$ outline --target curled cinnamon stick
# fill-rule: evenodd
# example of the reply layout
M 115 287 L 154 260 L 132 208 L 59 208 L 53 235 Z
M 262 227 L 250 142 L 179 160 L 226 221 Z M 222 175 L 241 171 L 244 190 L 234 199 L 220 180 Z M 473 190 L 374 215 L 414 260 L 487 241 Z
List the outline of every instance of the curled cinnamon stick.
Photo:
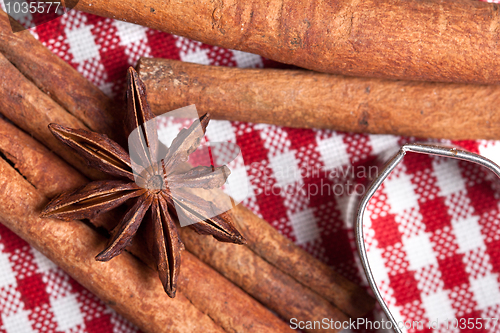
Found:
M 500 79 L 500 72 L 491 69 L 498 68 L 500 61 L 497 55 L 498 48 L 500 19 L 497 4 L 466 0 L 399 1 L 395 0 L 359 1 L 348 0 L 317 2 L 305 0 L 272 1 L 204 0 L 196 1 L 186 0 L 164 3 L 157 0 L 80 0 L 75 8 L 87 12 L 143 25 L 210 44 L 258 54 L 277 61 L 326 73 L 399 79 L 490 84 L 497 84 Z
M 178 281 L 180 293 L 185 297 L 198 309 L 210 317 L 227 332 L 291 332 L 290 328 L 281 320 L 239 288 L 185 250 L 182 257 L 182 269 Z M 77 171 L 70 167 L 33 138 L 0 118 L 0 150 L 39 192 L 49 197 L 64 190 L 73 189 L 86 181 Z M 134 242 L 130 251 L 139 258 L 154 271 L 155 265 L 151 256 L 147 252 L 145 243 L 140 240 Z M 102 226 L 110 230 L 119 220 L 111 220 L 108 215 L 103 218 L 91 221 L 96 226 Z M 102 248 L 94 247 L 87 248 L 90 256 L 94 255 Z M 136 322 L 136 314 L 132 314 L 131 321 Z
M 248 69 L 198 65 L 171 60 L 141 58 L 138 67 L 139 73 L 147 88 L 149 102 L 154 113 L 159 114 L 194 103 L 200 112 L 209 112 L 214 118 L 240 121 L 261 122 L 292 127 L 327 128 L 344 131 L 402 135 L 429 138 L 445 138 L 454 140 L 473 139 L 500 139 L 500 114 L 496 108 L 500 101 L 500 88 L 495 86 L 399 81 L 349 77 L 298 70 Z
M 78 117 L 86 126 L 95 131 L 110 134 L 115 141 L 121 133 L 116 130 L 117 126 L 112 121 L 115 110 L 113 101 L 94 85 L 63 60 L 46 48 L 43 44 L 36 40 L 27 29 L 13 34 L 10 24 L 15 24 L 15 21 L 9 21 L 7 13 L 0 11 L 0 52 L 26 77 L 34 83 L 37 87 L 70 113 Z
M 179 277 L 178 284 L 180 292 L 186 297 L 191 300 L 196 307 L 205 313 L 228 332 L 256 333 L 265 332 L 275 332 L 277 333 L 286 332 L 290 333 L 294 331 L 283 321 L 241 289 L 218 273 L 212 268 L 202 262 L 188 251 L 184 251 L 182 257 L 182 269 Z
M 285 319 L 290 320 L 294 318 L 299 321 L 322 321 L 325 317 L 336 322 L 348 321 L 348 317 L 337 308 L 321 297 L 299 283 L 291 277 L 256 255 L 248 248 L 244 246 L 233 246 L 233 244 L 218 242 L 210 236 L 198 235 L 194 230 L 187 228 L 181 228 L 181 235 L 186 248 L 200 259 L 216 269 L 223 275 Z M 337 332 L 332 326 L 328 328 L 312 330 L 305 329 L 306 332 Z
M 31 82 L 27 79 L 0 53 L 0 110 L 2 114 L 18 126 L 33 136 L 66 160 L 71 160 L 76 168 L 87 176 L 94 178 L 98 178 L 103 177 L 101 173 L 87 166 L 83 159 L 72 151 L 65 148 L 65 146 L 54 137 L 47 127 L 49 123 L 56 122 L 74 128 L 87 128 L 80 120 L 71 115 L 40 90 Z
M 126 317 L 146 332 L 190 332 L 224 332 L 209 317 L 198 310 L 183 295 L 178 295 L 175 300 L 169 298 L 164 292 L 156 273 L 131 255 L 125 253 L 106 264 L 95 261 L 93 252 L 88 249 L 105 246 L 106 240 L 81 222 L 75 221 L 70 223 L 48 218 L 42 219 L 38 217 L 40 210 L 48 200 L 40 193 L 12 167 L 4 159 L 0 158 L 0 222 L 28 242 L 118 312 Z

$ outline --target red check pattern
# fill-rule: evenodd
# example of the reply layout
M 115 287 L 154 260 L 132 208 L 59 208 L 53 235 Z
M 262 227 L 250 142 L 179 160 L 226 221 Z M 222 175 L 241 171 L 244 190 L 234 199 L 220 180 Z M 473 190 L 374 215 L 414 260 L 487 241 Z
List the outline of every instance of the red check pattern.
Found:
M 443 319 L 500 318 L 500 237 L 499 182 L 479 168 L 470 164 L 425 156 L 410 155 L 386 181 L 370 202 L 365 223 L 366 239 L 370 260 L 378 285 L 395 316 L 401 321 L 419 321 L 426 327 L 408 330 L 412 332 L 500 332 L 500 326 L 485 328 L 463 329 L 444 326 Z M 362 192 L 363 186 L 375 170 L 370 168 L 376 157 L 414 139 L 391 136 L 356 134 L 322 130 L 295 129 L 259 124 L 219 121 L 212 121 L 207 132 L 208 139 L 215 142 L 232 141 L 241 147 L 244 163 L 238 164 L 232 171 L 238 181 L 247 184 L 249 190 L 244 204 L 268 221 L 282 233 L 356 283 L 365 283 L 354 241 L 351 195 Z M 219 48 L 138 26 L 74 11 L 67 15 L 38 27 L 32 31 L 45 45 L 111 96 L 121 97 L 127 67 L 135 64 L 140 56 L 161 57 L 221 66 L 268 67 L 278 65 L 259 56 Z M 139 332 L 136 328 L 110 309 L 35 250 L 0 224 L 0 333 L 63 332 L 77 333 Z M 484 141 L 451 142 L 500 162 L 500 142 Z M 381 318 L 377 311 L 370 317 L 372 321 Z M 429 328 L 428 324 L 438 320 L 436 328 Z

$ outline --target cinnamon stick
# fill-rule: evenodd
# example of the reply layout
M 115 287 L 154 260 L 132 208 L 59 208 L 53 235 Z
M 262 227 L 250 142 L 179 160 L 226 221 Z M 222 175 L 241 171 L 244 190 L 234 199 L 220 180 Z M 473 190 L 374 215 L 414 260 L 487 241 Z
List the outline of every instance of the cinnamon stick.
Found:
M 326 128 L 344 131 L 460 140 L 467 139 L 500 139 L 500 115 L 495 107 L 500 103 L 500 87 L 496 86 L 400 81 L 350 77 L 317 73 L 302 70 L 246 69 L 198 65 L 171 60 L 142 58 L 138 65 L 139 73 L 147 88 L 149 102 L 154 113 L 159 114 L 194 103 L 200 113 L 209 112 L 213 118 L 271 124 L 293 127 Z
M 200 242 L 190 238 L 186 245 L 189 250 L 214 267 L 241 287 L 243 279 L 249 274 L 254 276 L 254 280 L 259 280 L 262 274 L 270 270 L 269 265 L 271 265 L 300 283 L 300 288 L 304 287 L 323 297 L 349 317 L 356 318 L 365 315 L 375 307 L 375 300 L 364 289 L 348 280 L 323 263 L 314 258 L 280 233 L 266 221 L 260 218 L 243 205 L 239 204 L 229 211 L 238 227 L 243 233 L 247 240 L 247 247 L 266 263 L 254 259 L 254 265 L 247 265 L 251 267 L 250 273 L 244 269 L 240 273 L 221 259 L 230 252 L 239 262 L 251 257 L 247 250 L 242 250 L 207 240 Z M 220 206 L 228 206 L 222 202 L 228 198 L 218 189 L 203 192 L 197 191 L 205 200 L 209 200 Z M 259 295 L 266 292 L 266 287 L 258 287 L 264 289 L 257 291 Z M 212 257 L 207 257 L 207 252 L 213 252 Z M 277 286 L 280 282 L 281 275 L 277 274 L 278 278 Z M 184 231 L 189 236 L 194 237 L 188 231 Z M 231 261 L 228 257 L 226 261 Z
M 106 240 L 81 222 L 77 221 L 65 222 L 49 218 L 42 219 L 38 217 L 40 210 L 48 200 L 2 158 L 0 158 L 0 222 L 6 226 L 46 256 L 101 299 L 146 332 L 224 332 L 209 317 L 197 309 L 181 294 L 171 300 L 164 292 L 156 273 L 127 252 L 107 263 L 96 262 L 91 249 L 105 246 Z
M 0 119 L 0 151 L 27 180 L 36 187 L 41 194 L 49 198 L 53 197 L 62 191 L 67 191 L 83 185 L 88 181 L 67 164 L 59 159 L 50 151 L 44 146 L 25 133 L 18 129 L 12 124 L 1 118 Z
M 87 166 L 83 159 L 72 151 L 68 149 L 52 135 L 47 126 L 49 123 L 56 122 L 74 128 L 87 128 L 80 120 L 71 115 L 40 90 L 31 82 L 27 79 L 0 53 L 0 109 L 4 116 L 21 128 L 32 135 L 48 147 L 66 160 L 71 160 L 76 168 L 87 176 L 94 178 L 101 178 L 102 174 Z
M 186 37 L 209 44 L 258 54 L 273 60 L 321 72 L 358 76 L 413 80 L 497 84 L 500 78 L 500 72 L 491 69 L 498 68 L 500 60 L 497 56 L 500 24 L 497 4 L 466 0 L 444 0 L 410 1 L 385 0 L 357 1 L 348 0 L 319 2 L 311 2 L 307 0 L 269 1 L 256 0 L 250 1 L 228 0 L 224 1 L 202 0 L 182 0 L 166 3 L 156 0 L 80 0 L 75 8 L 90 13 L 134 23 Z
M 13 34 L 10 24 L 16 21 L 9 22 L 9 16 L 1 10 L 0 15 L 0 52 L 26 77 L 30 80 L 42 91 L 52 98 L 57 103 L 73 115 L 79 117 L 82 122 L 92 130 L 103 133 L 109 133 L 116 141 L 121 134 L 113 120 L 116 113 L 114 102 L 99 89 L 68 64 L 48 49 L 44 45 L 34 38 L 27 29 Z
M 245 236 L 247 240 L 247 246 L 265 260 L 278 268 L 329 301 L 349 316 L 355 318 L 365 315 L 375 306 L 375 299 L 368 295 L 364 289 L 348 280 L 323 263 L 314 258 L 281 234 L 267 222 L 254 214 L 241 204 L 231 210 L 239 229 Z
M 198 309 L 207 315 L 227 332 L 290 332 L 291 330 L 287 325 L 268 310 L 232 283 L 188 252 L 184 251 L 182 258 L 182 268 L 178 282 L 180 292 Z M 87 182 L 79 173 L 49 151 L 42 145 L 31 137 L 14 126 L 0 119 L 0 151 L 40 193 L 49 196 L 85 183 Z M 140 259 L 154 271 L 155 265 L 142 242 L 134 241 L 131 252 Z M 105 218 L 90 221 L 97 227 L 104 227 L 111 230 L 118 220 L 113 221 Z M 92 258 L 105 245 L 89 247 L 87 251 Z M 129 319 L 135 323 L 138 313 L 133 313 Z M 77 259 L 75 265 L 81 260 Z
M 72 163 L 73 161 L 70 159 L 71 160 L 67 160 Z M 217 308 L 213 306 L 213 305 L 212 303 L 212 307 Z M 79 117 L 79 115 L 76 116 Z M 46 124 L 45 123 L 45 125 L 46 125 Z M 103 223 L 104 223 L 104 222 L 103 221 Z M 190 279 L 190 281 L 191 281 L 191 280 Z
M 283 321 L 241 289 L 210 267 L 202 262 L 188 251 L 184 251 L 182 257 L 182 269 L 179 276 L 178 285 L 180 292 L 186 297 L 199 309 L 205 313 L 228 332 L 241 332 L 243 333 L 252 332 L 258 333 L 263 332 L 290 333 L 294 331 Z
M 291 277 L 253 253 L 250 249 L 244 246 L 237 246 L 227 243 L 219 242 L 209 236 L 203 236 L 188 228 L 181 228 L 181 236 L 187 249 L 203 261 L 213 267 L 227 278 L 233 282 L 283 318 L 287 320 L 294 318 L 299 321 L 322 321 L 324 317 L 335 322 L 348 321 L 348 317 L 337 308 L 320 296 L 299 283 Z M 303 329 L 307 332 L 337 332 L 334 327 L 311 330 Z

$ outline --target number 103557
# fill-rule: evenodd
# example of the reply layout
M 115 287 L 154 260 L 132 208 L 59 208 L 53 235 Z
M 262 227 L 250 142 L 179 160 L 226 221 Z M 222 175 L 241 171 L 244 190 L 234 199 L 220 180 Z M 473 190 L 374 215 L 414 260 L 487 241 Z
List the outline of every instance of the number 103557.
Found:
M 60 2 L 29 2 L 5 1 L 5 9 L 8 14 L 25 14 L 29 13 L 33 14 L 38 13 L 40 14 L 56 13 L 59 8 L 61 4 Z

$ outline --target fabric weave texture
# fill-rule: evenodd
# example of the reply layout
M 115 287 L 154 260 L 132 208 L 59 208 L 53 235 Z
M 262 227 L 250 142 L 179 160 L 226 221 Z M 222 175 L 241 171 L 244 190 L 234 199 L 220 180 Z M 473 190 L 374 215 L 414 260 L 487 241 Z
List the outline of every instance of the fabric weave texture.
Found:
M 500 180 L 492 178 L 479 167 L 463 162 L 421 155 L 409 154 L 398 168 L 386 181 L 370 202 L 365 223 L 365 236 L 371 264 L 378 284 L 385 298 L 398 320 L 420 321 L 426 325 L 411 332 L 500 332 L 500 324 L 488 329 L 446 329 L 443 319 L 500 318 Z M 352 212 L 349 208 L 350 195 L 364 189 L 359 183 L 376 171 L 369 168 L 377 157 L 388 151 L 396 151 L 402 144 L 418 140 L 405 137 L 345 133 L 327 130 L 297 129 L 266 125 L 213 120 L 208 127 L 207 140 L 215 142 L 232 141 L 241 147 L 244 164 L 231 171 L 250 186 L 249 196 L 243 203 L 304 249 L 354 282 L 366 285 L 357 254 L 354 238 Z M 109 95 L 118 98 L 122 96 L 127 68 L 143 56 L 167 58 L 212 65 L 247 67 L 270 67 L 278 65 L 257 55 L 215 47 L 139 26 L 72 10 L 67 15 L 33 29 L 32 33 L 45 45 Z M 117 314 L 25 242 L 0 224 L 0 333 L 62 332 L 119 333 L 140 331 Z M 500 141 L 461 141 L 433 140 L 437 143 L 452 144 L 483 155 L 500 164 Z M 440 322 L 436 329 L 428 328 L 428 323 L 436 320 Z M 375 321 L 380 319 L 380 313 L 376 311 L 368 317 Z

